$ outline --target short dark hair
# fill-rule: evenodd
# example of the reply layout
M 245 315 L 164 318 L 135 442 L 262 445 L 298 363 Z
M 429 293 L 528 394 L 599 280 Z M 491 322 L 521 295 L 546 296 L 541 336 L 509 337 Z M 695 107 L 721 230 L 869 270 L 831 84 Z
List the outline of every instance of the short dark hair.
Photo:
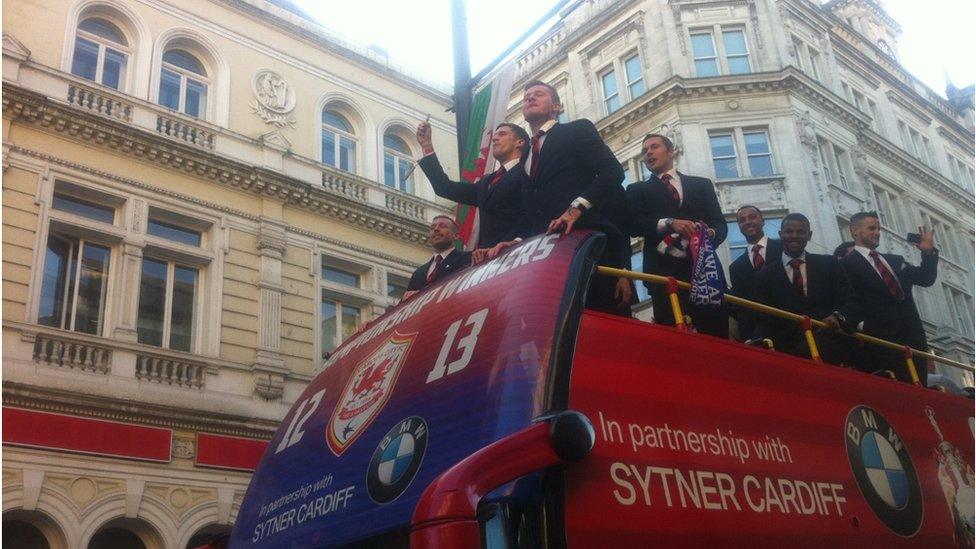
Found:
M 803 214 L 796 212 L 787 214 L 782 220 L 781 223 L 781 227 L 790 221 L 800 221 L 806 224 L 809 229 L 810 225 L 809 219 Z
M 659 133 L 647 133 L 642 140 L 642 144 L 648 140 L 656 137 L 661 139 L 665 146 L 667 150 L 671 151 L 675 149 L 674 144 L 671 139 L 664 135 Z
M 460 227 L 454 218 L 447 215 L 439 214 L 441 215 L 436 215 L 430 220 L 432 224 L 436 219 L 441 218 L 449 220 L 451 224 L 454 228 L 454 232 L 456 233 L 460 232 Z
M 739 207 L 736 211 L 736 216 L 738 216 L 739 212 L 740 212 L 745 209 L 749 209 L 750 208 L 755 210 L 759 214 L 760 218 L 764 220 L 764 217 L 762 212 L 759 208 L 755 206 L 750 204 L 746 204 Z
M 516 124 L 508 122 L 502 122 L 496 126 L 496 130 L 501 127 L 507 127 L 511 129 L 515 135 L 517 139 L 520 139 L 527 143 L 529 142 L 530 138 L 526 130 L 520 126 Z
M 854 247 L 855 243 L 852 241 L 846 241 L 841 244 L 834 250 L 833 255 L 838 258 L 843 258 L 847 253 L 848 249 Z
M 553 103 L 557 104 L 562 105 L 559 95 L 556 89 L 551 85 L 547 83 L 537 79 L 529 81 L 524 87 L 523 90 L 526 91 L 531 87 L 540 86 L 545 87 L 548 91 L 553 102 Z
M 850 219 L 850 225 L 853 226 L 857 224 L 861 221 L 868 218 L 874 218 L 879 219 L 880 217 L 876 211 L 861 211 L 863 212 L 858 212 L 852 215 Z

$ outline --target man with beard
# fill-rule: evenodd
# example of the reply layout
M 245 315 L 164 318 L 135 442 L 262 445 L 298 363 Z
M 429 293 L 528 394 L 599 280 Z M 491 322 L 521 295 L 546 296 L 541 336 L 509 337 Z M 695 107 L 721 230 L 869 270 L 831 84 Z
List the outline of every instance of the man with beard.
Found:
M 763 268 L 768 258 L 775 259 L 780 256 L 782 249 L 779 240 L 769 238 L 764 232 L 764 218 L 757 206 L 743 205 L 737 211 L 737 221 L 740 231 L 746 239 L 748 245 L 746 251 L 730 264 L 729 271 L 731 288 L 730 293 L 743 299 L 754 300 L 755 275 Z M 752 339 L 756 320 L 754 311 L 744 308 L 734 308 L 733 312 L 737 322 L 739 340 L 744 341 Z
M 416 269 L 412 275 L 403 299 L 408 299 L 421 290 L 450 275 L 471 265 L 471 252 L 460 251 L 455 248 L 455 242 L 460 231 L 454 220 L 448 216 L 438 215 L 430 222 L 428 240 L 435 253 L 429 261 Z
M 847 273 L 865 315 L 863 329 L 864 333 L 924 351 L 928 350 L 926 335 L 912 295 L 912 286 L 930 287 L 937 278 L 938 251 L 934 246 L 934 233 L 919 226 L 919 241 L 914 245 L 921 251 L 921 262 L 919 266 L 910 265 L 901 255 L 879 253 L 877 249 L 880 243 L 881 228 L 877 212 L 859 212 L 851 217 L 850 230 L 855 242 L 854 251 L 840 261 Z M 871 345 L 865 348 L 856 361 L 858 368 L 864 371 L 892 370 L 901 381 L 913 382 L 904 359 L 898 351 Z M 924 387 L 927 379 L 927 369 L 923 363 L 915 368 Z

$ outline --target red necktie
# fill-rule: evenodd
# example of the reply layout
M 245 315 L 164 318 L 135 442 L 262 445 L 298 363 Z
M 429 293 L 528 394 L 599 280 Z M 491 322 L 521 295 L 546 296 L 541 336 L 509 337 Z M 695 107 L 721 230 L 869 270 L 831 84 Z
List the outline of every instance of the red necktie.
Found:
M 802 259 L 796 258 L 790 261 L 789 264 L 793 270 L 793 284 L 794 288 L 800 296 L 805 296 L 804 281 L 800 266 L 805 262 Z
M 676 204 L 680 205 L 681 199 L 679 194 L 675 186 L 671 182 L 672 176 L 668 173 L 664 173 L 660 178 L 665 185 L 671 197 Z
M 531 164 L 530 171 L 530 178 L 534 179 L 538 171 L 538 167 L 541 145 L 541 137 L 546 133 L 540 129 L 531 139 L 531 155 L 530 160 Z
M 498 183 L 502 178 L 506 172 L 505 166 L 503 166 L 495 172 L 489 184 L 491 188 Z
M 753 257 L 753 266 L 756 271 L 760 270 L 764 265 L 764 259 L 760 252 L 763 246 L 759 244 L 755 244 L 752 249 Z
M 901 301 L 904 297 L 903 291 L 898 281 L 885 263 L 881 261 L 880 254 L 876 251 L 871 251 L 869 254 L 873 260 L 875 265 L 885 284 L 888 288 L 889 292 L 896 300 Z
M 426 278 L 426 285 L 430 285 L 432 283 L 439 272 L 443 257 L 439 254 L 435 256 L 435 263 L 433 268 L 429 273 Z

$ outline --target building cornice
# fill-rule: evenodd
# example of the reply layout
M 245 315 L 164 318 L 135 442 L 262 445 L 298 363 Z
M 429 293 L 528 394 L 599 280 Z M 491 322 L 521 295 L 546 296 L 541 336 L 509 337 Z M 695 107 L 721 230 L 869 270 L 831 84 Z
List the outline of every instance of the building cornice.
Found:
M 792 93 L 816 104 L 821 111 L 827 113 L 852 128 L 866 148 L 919 181 L 938 189 L 948 197 L 971 208 L 976 206 L 973 196 L 965 193 L 952 182 L 908 155 L 878 135 L 870 129 L 870 119 L 824 87 L 793 67 L 788 67 L 780 71 L 734 76 L 689 79 L 678 76 L 673 77 L 649 91 L 641 99 L 632 102 L 612 115 L 597 122 L 596 125 L 604 140 L 609 141 L 619 133 L 667 108 L 687 99 L 704 98 L 732 98 L 763 93 Z
M 183 409 L 144 402 L 127 401 L 107 398 L 103 395 L 86 395 L 73 391 L 67 391 L 7 381 L 3 384 L 3 407 L 14 407 L 122 422 L 135 423 L 179 430 L 196 431 L 269 440 L 278 428 L 279 421 L 260 419 L 249 416 L 239 416 L 210 411 L 205 415 L 196 410 Z
M 208 150 L 152 134 L 125 122 L 80 111 L 9 83 L 3 85 L 3 117 L 20 121 L 89 145 L 99 146 L 130 157 L 180 171 L 232 188 L 279 200 L 286 205 L 302 209 L 349 224 L 414 244 L 423 245 L 427 238 L 427 228 L 421 220 L 405 218 L 344 194 L 313 186 L 268 169 L 246 164 L 217 155 Z M 360 179 L 348 174 L 335 173 L 335 178 Z M 336 171 L 324 166 L 322 172 Z M 364 179 L 362 184 L 369 185 Z

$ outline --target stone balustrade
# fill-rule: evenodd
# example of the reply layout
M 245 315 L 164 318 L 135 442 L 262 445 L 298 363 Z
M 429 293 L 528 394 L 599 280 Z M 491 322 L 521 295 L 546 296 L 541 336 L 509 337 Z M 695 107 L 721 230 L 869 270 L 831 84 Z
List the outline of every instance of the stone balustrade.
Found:
M 82 341 L 74 340 L 68 337 L 61 337 L 45 334 L 38 334 L 34 342 L 33 360 L 37 362 L 48 365 L 81 370 L 99 374 L 106 374 L 110 372 L 112 352 L 108 347 Z
M 197 389 L 203 389 L 206 366 L 201 363 L 145 353 L 137 353 L 135 375 L 137 379 L 157 383 Z
M 214 146 L 214 133 L 203 128 L 175 118 L 168 117 L 161 115 L 157 115 L 156 131 L 161 134 L 177 140 L 182 141 L 201 148 L 213 150 Z
M 67 98 L 68 103 L 75 107 L 104 116 L 126 122 L 131 122 L 133 106 L 110 96 L 91 89 L 76 85 L 70 85 Z

